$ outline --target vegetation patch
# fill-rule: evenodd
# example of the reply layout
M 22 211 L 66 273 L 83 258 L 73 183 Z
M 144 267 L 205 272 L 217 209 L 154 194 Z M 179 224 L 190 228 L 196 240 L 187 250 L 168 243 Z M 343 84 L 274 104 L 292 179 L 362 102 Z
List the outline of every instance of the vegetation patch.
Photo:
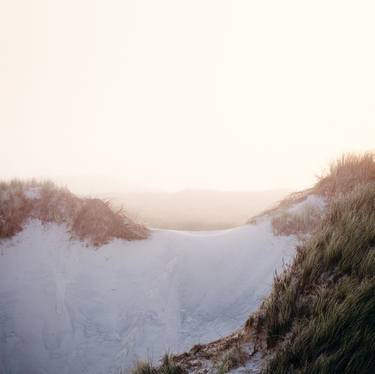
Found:
M 183 374 L 187 373 L 180 365 L 176 364 L 172 356 L 168 354 L 165 354 L 162 360 L 162 364 L 158 367 L 154 367 L 151 363 L 143 361 L 138 362 L 135 367 L 131 372 L 133 374 Z
M 12 181 L 10 184 L 4 183 L 0 183 L 0 238 L 5 238 L 13 236 L 22 229 L 22 225 L 26 218 L 30 215 L 31 209 L 31 204 L 24 194 L 20 184 Z
M 362 154 L 356 154 L 350 153 L 344 154 L 330 165 L 328 172 L 320 177 L 318 181 L 313 188 L 308 189 L 290 194 L 289 196 L 276 204 L 275 206 L 252 218 L 247 222 L 254 225 L 260 217 L 268 216 L 272 216 L 272 227 L 276 235 L 285 235 L 310 233 L 318 227 L 322 218 L 322 212 L 312 207 L 303 212 L 289 212 L 290 208 L 302 202 L 312 195 L 324 197 L 328 206 L 333 199 L 340 195 L 343 195 L 351 191 L 358 186 L 370 183 L 375 181 L 375 152 L 367 152 Z
M 231 348 L 225 352 L 223 354 L 218 362 L 214 367 L 215 373 L 220 374 L 227 373 L 233 369 L 245 364 L 245 363 L 248 358 L 248 354 L 243 350 L 242 346 L 239 342 Z
M 319 194 L 324 195 L 328 197 L 332 197 L 352 191 L 356 186 L 375 181 L 375 156 L 374 152 L 367 152 L 363 154 L 355 154 L 351 153 L 343 154 L 341 158 L 332 163 L 327 174 L 322 176 L 314 187 L 314 191 Z
M 273 217 L 271 221 L 273 232 L 276 235 L 302 235 L 306 234 L 311 233 L 316 230 L 320 223 L 324 215 L 322 209 L 318 207 L 312 205 L 308 205 L 302 209 L 295 212 L 288 210 L 282 210 Z
M 293 264 L 280 275 L 275 277 L 273 290 L 269 298 L 265 300 L 259 312 L 248 321 L 247 328 L 256 329 L 258 336 L 263 334 L 268 349 L 273 348 L 275 353 L 264 372 L 269 373 L 372 373 L 375 366 L 375 357 L 373 350 L 375 341 L 375 183 L 357 186 L 350 194 L 340 196 L 334 199 L 320 228 L 304 246 L 299 248 Z
M 246 222 L 249 224 L 256 224 L 260 218 L 276 214 L 280 211 L 286 211 L 293 206 L 304 201 L 311 193 L 313 193 L 311 189 L 307 189 L 302 191 L 294 192 L 290 194 L 282 200 L 277 202 L 274 206 L 251 218 Z
M 64 188 L 59 188 L 50 182 L 41 183 L 36 181 L 24 182 L 14 180 L 8 183 L 0 182 L 0 238 L 8 238 L 20 231 L 28 218 L 38 219 L 44 223 L 53 222 L 67 225 L 72 237 L 86 241 L 95 246 L 100 246 L 115 238 L 130 240 L 145 239 L 148 235 L 148 230 L 143 226 L 138 224 L 127 218 L 122 209 L 115 211 L 111 208 L 109 203 L 98 199 L 84 198 L 79 198 Z

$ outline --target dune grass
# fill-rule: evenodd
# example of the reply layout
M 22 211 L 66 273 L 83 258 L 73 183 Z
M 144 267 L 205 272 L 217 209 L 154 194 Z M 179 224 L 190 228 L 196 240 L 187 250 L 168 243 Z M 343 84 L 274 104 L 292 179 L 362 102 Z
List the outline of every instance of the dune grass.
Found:
M 274 235 L 295 235 L 299 236 L 311 233 L 319 226 L 324 215 L 322 209 L 311 205 L 309 205 L 296 212 L 285 210 L 280 209 L 280 211 L 273 216 L 271 222 Z
M 331 164 L 327 174 L 320 177 L 318 183 L 314 186 L 314 191 L 319 194 L 331 197 L 341 193 L 346 193 L 352 191 L 356 186 L 368 183 L 375 180 L 375 152 L 366 152 L 362 154 L 348 153 L 342 155 L 341 157 Z
M 150 362 L 144 361 L 138 361 L 134 368 L 131 372 L 131 374 L 155 374 L 157 373 L 155 368 L 154 368 Z
M 44 223 L 52 222 L 67 225 L 72 237 L 86 241 L 95 246 L 100 246 L 115 238 L 130 240 L 143 239 L 148 236 L 148 231 L 144 226 L 137 224 L 128 218 L 122 209 L 114 211 L 108 202 L 97 199 L 77 197 L 65 188 L 60 188 L 50 182 L 38 182 L 34 180 L 26 182 L 16 180 L 6 183 L 0 182 L 0 238 L 6 238 L 11 237 L 21 230 L 27 219 L 31 218 L 38 219 Z
M 179 365 L 175 363 L 172 356 L 168 354 L 165 354 L 159 367 L 154 367 L 150 362 L 144 361 L 139 361 L 131 372 L 131 374 L 183 374 L 187 372 Z
M 248 320 L 247 327 L 255 329 L 259 335 L 264 335 L 268 349 L 274 349 L 274 354 L 264 373 L 372 373 L 375 366 L 375 356 L 373 350 L 375 343 L 375 183 L 356 186 L 353 191 L 334 199 L 320 228 L 304 246 L 299 248 L 293 264 L 280 275 L 276 276 L 272 293 L 264 302 L 258 313 Z
M 297 192 L 291 194 L 271 208 L 252 218 L 247 222 L 254 225 L 260 217 L 268 216 L 272 216 L 272 226 L 273 230 L 276 235 L 302 235 L 313 232 L 320 224 L 322 216 L 318 210 L 295 213 L 288 212 L 289 208 L 303 201 L 310 195 L 316 195 L 324 197 L 328 205 L 336 197 L 347 193 L 353 190 L 357 186 L 373 182 L 375 182 L 375 152 L 367 152 L 360 154 L 350 153 L 346 153 L 330 164 L 328 172 L 319 177 L 317 183 L 312 188 Z
M 241 344 L 237 343 L 231 348 L 224 352 L 214 367 L 212 371 L 216 374 L 222 374 L 230 372 L 231 370 L 240 366 L 244 364 L 248 358 L 248 356 L 243 349 Z

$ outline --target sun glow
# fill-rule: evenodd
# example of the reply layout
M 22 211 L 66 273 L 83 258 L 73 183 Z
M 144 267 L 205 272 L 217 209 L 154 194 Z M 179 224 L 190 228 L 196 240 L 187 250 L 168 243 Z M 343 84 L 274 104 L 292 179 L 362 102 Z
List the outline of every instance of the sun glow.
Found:
M 264 1 L 260 2 L 238 1 L 94 1 L 90 0 L 8 1 L 1 1 L 0 19 L 1 43 L 0 98 L 3 105 L 0 115 L 2 141 L 0 163 L 2 177 L 52 177 L 81 176 L 114 179 L 125 188 L 177 190 L 183 188 L 247 189 L 300 188 L 311 185 L 315 176 L 328 162 L 344 151 L 360 151 L 373 148 L 375 135 L 375 51 L 373 47 L 375 6 L 373 2 L 335 1 Z

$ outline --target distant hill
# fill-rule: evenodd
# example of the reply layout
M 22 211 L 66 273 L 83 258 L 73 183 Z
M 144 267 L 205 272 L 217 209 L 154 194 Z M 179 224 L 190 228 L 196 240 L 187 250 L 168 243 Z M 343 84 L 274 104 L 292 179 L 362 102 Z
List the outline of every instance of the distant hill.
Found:
M 276 189 L 274 190 L 253 192 L 249 191 L 186 190 L 171 193 L 165 192 L 138 192 L 110 193 L 99 195 L 101 197 L 110 200 L 113 205 L 123 206 L 128 216 L 150 227 L 181 230 L 209 230 L 230 228 L 244 224 L 248 218 L 257 214 L 272 206 L 291 192 L 286 189 Z

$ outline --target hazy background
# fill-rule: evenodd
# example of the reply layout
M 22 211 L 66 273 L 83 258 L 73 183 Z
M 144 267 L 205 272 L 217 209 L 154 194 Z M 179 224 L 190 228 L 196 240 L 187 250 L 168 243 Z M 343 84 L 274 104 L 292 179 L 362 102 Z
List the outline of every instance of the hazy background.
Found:
M 345 151 L 358 151 L 374 148 L 375 130 L 375 3 L 371 1 L 228 1 L 210 0 L 188 1 L 0 0 L 0 177 L 46 177 L 69 184 L 74 191 L 92 194 L 129 191 L 175 191 L 187 189 L 206 189 L 238 191 L 259 191 L 283 188 L 295 190 L 309 186 L 330 160 Z
M 291 191 L 281 190 L 257 191 L 228 191 L 206 190 L 184 190 L 176 192 L 131 192 L 102 194 L 98 196 L 109 200 L 114 207 L 123 207 L 127 215 L 137 221 L 145 224 L 149 227 L 182 230 L 214 230 L 230 228 L 245 224 L 252 217 L 272 206 Z

